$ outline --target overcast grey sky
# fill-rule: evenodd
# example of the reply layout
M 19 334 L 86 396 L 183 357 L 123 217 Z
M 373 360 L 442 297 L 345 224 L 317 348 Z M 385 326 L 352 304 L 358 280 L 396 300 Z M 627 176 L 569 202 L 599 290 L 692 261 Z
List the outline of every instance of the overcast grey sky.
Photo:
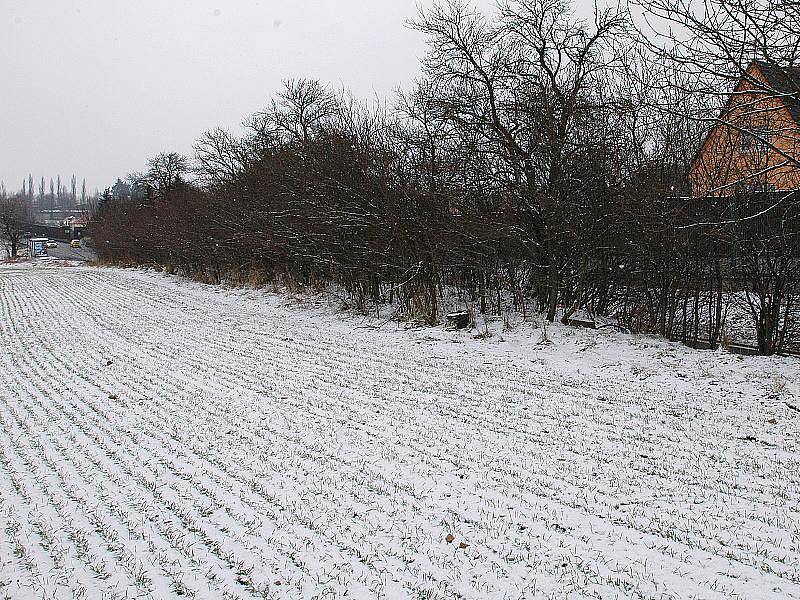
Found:
M 86 177 L 88 190 L 107 187 L 117 177 L 142 168 L 147 158 L 160 151 L 179 151 L 190 155 L 193 142 L 204 131 L 216 126 L 236 129 L 245 116 L 263 107 L 285 78 L 308 77 L 351 89 L 358 97 L 387 97 L 399 86 L 408 86 L 419 73 L 419 58 L 425 50 L 421 36 L 403 23 L 417 14 L 417 5 L 431 6 L 432 0 L 159 0 L 0 0 L 0 81 L 3 85 L 0 103 L 0 177 L 10 190 L 17 190 L 28 173 L 39 176 Z M 495 0 L 474 0 L 476 6 L 490 13 Z

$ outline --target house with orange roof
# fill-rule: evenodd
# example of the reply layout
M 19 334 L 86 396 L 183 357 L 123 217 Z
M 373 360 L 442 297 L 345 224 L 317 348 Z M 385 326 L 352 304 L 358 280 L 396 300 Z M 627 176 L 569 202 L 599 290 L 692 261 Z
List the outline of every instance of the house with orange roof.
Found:
M 783 191 L 800 189 L 800 67 L 784 67 L 762 61 L 753 61 L 743 74 L 718 118 L 707 134 L 690 168 L 689 177 L 694 197 L 722 197 L 744 192 L 761 191 Z

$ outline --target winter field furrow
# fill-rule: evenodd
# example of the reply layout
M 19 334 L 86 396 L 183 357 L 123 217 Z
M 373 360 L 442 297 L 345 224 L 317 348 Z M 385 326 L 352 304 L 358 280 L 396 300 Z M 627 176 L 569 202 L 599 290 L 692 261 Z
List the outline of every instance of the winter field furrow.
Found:
M 339 315 L 321 301 L 200 285 L 149 272 L 83 267 L 4 265 L 0 271 L 0 597 L 13 598 L 576 598 L 800 598 L 800 369 L 795 359 L 734 357 L 724 353 L 697 352 L 655 338 L 551 327 L 547 335 L 529 322 L 480 340 L 471 333 L 372 327 L 379 321 Z

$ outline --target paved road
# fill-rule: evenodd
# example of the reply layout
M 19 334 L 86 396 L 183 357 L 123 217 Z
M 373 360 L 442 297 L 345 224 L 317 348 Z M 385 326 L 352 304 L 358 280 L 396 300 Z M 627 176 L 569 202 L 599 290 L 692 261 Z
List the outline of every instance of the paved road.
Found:
M 84 241 L 80 249 L 70 247 L 68 243 L 64 242 L 57 242 L 58 246 L 54 248 L 47 248 L 48 256 L 59 259 L 82 261 L 95 261 L 97 257 L 96 253 L 92 250 L 84 245 Z M 0 260 L 8 259 L 8 251 L 6 247 L 0 245 Z M 19 256 L 26 256 L 27 240 L 26 239 L 19 252 Z
M 68 243 L 62 242 L 57 242 L 58 246 L 57 248 L 48 248 L 48 255 L 55 258 L 68 260 L 91 261 L 96 260 L 97 256 L 92 250 L 85 246 L 83 241 L 81 249 L 75 248 L 71 248 Z

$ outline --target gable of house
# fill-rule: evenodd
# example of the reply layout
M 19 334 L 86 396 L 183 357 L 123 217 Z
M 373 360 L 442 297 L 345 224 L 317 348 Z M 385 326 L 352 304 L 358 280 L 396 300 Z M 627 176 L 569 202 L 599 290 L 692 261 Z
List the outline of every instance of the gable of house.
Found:
M 761 61 L 755 61 L 754 64 L 760 73 L 763 80 L 768 88 L 781 94 L 781 101 L 788 110 L 795 124 L 800 126 L 800 67 L 796 67 L 789 69 L 782 69 L 774 65 Z
M 693 196 L 722 196 L 731 195 L 742 189 L 783 190 L 800 188 L 800 123 L 800 68 L 785 70 L 755 60 L 740 80 L 721 113 L 720 122 L 709 131 L 690 169 Z

